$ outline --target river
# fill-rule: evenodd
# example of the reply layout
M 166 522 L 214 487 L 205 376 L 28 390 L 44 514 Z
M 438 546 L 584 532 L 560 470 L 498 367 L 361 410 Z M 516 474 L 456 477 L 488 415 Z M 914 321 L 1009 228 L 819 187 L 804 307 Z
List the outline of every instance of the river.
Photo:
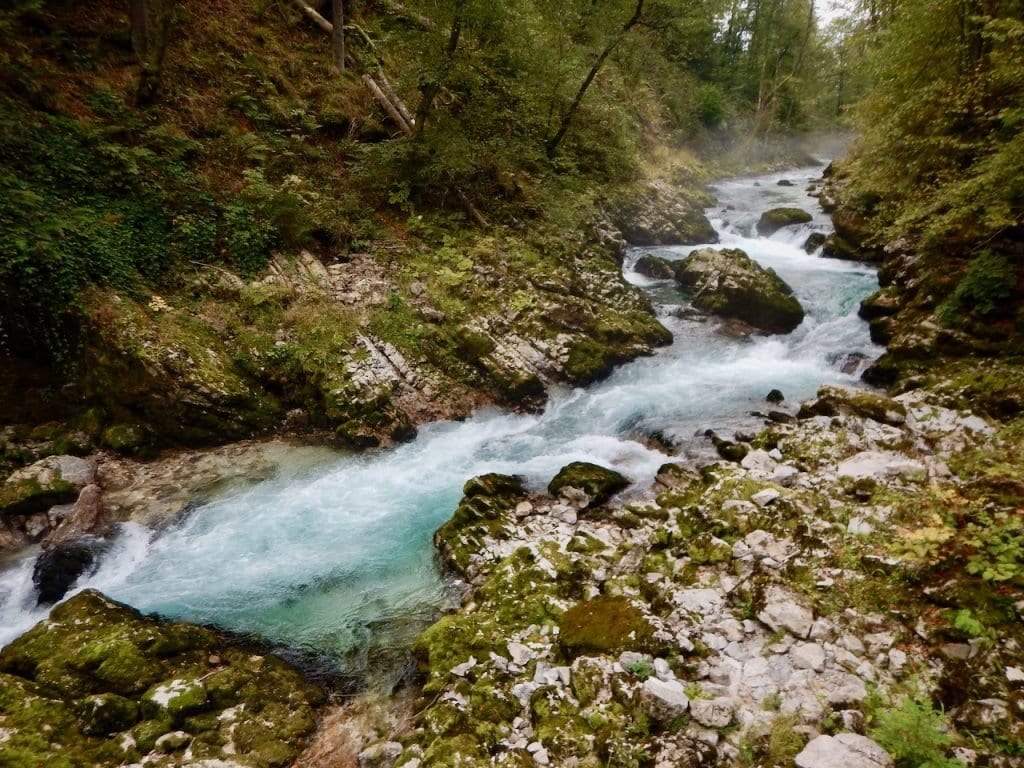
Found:
M 518 473 L 539 489 L 568 461 L 583 460 L 614 467 L 643 487 L 665 462 L 708 453 L 704 430 L 713 428 L 725 437 L 738 428 L 754 431 L 761 422 L 750 413 L 765 408 L 765 394 L 779 388 L 790 402 L 811 396 L 823 382 L 857 382 L 850 361 L 879 355 L 856 311 L 859 301 L 878 287 L 874 270 L 864 265 L 824 259 L 801 248 L 810 232 L 829 232 L 831 223 L 805 188 L 823 169 L 815 167 L 718 183 L 714 189 L 720 202 L 708 211 L 725 247 L 739 247 L 764 266 L 774 268 L 792 287 L 808 314 L 803 324 L 788 336 L 738 336 L 720 321 L 692 317 L 681 294 L 669 283 L 646 280 L 631 269 L 642 250 L 631 251 L 625 262 L 626 278 L 649 292 L 676 341 L 656 355 L 618 368 L 609 379 L 588 388 L 554 391 L 544 412 L 526 416 L 485 409 L 464 422 L 435 423 L 422 428 L 416 440 L 387 451 L 335 457 L 320 465 L 228 493 L 160 532 L 127 523 L 114 535 L 97 571 L 75 587 L 94 587 L 141 610 L 252 635 L 356 678 L 369 674 L 373 683 L 390 684 L 411 639 L 438 615 L 449 591 L 434 565 L 431 535 L 453 512 L 467 478 L 487 472 Z M 8 642 L 46 614 L 36 606 L 31 577 L 33 552 L 27 552 L 0 571 L 0 643 Z M 814 213 L 814 221 L 762 238 L 750 233 L 762 211 L 779 206 L 797 206 Z M 692 247 L 646 249 L 671 260 L 684 257 Z

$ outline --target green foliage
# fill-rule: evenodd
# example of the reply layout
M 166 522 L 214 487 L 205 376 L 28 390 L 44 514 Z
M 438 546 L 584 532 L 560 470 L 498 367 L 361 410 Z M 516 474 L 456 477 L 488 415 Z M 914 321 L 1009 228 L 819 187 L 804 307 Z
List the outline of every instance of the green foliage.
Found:
M 1000 314 L 1005 311 L 1016 289 L 1017 281 L 1017 269 L 1003 256 L 986 250 L 971 262 L 965 275 L 958 284 L 949 300 L 939 310 L 940 317 L 949 317 L 956 309 L 973 312 L 984 317 Z
M 853 170 L 858 191 L 868 193 L 886 190 L 886 201 L 878 211 L 893 233 L 916 232 L 930 245 L 948 248 L 952 237 L 956 242 L 991 241 L 1024 222 L 1024 135 L 1019 128 L 1024 121 L 1024 13 L 1020 0 L 1000 0 L 985 4 L 984 11 L 960 0 L 906 0 L 900 4 L 900 12 L 875 23 L 878 46 L 871 63 L 875 87 L 858 111 L 863 137 Z
M 946 716 L 932 707 L 929 703 L 924 703 L 905 697 L 897 708 L 882 710 L 876 714 L 876 725 L 870 730 L 870 736 L 893 756 L 898 768 L 962 768 L 962 764 L 958 761 L 947 758 L 944 753 L 953 744 Z
M 965 530 L 965 541 L 972 551 L 967 560 L 968 573 L 979 576 L 986 581 L 999 583 L 1003 582 L 1024 585 L 1024 519 L 1019 510 L 1006 510 L 992 511 L 985 509 L 976 514 Z

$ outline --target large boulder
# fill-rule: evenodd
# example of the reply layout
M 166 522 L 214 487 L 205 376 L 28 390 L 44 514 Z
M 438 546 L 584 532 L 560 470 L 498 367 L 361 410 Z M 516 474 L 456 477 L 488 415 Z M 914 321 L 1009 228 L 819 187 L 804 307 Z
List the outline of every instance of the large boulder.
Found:
M 73 456 L 51 456 L 14 472 L 0 487 L 0 514 L 15 515 L 28 515 L 45 511 L 55 505 L 74 502 L 82 488 L 94 482 L 96 469 L 95 464 L 88 460 Z
M 53 609 L 50 617 L 0 651 L 0 720 L 3 724 L 3 747 L 15 759 L 13 765 L 65 765 L 69 766 L 143 764 L 163 768 L 182 764 L 181 748 L 189 747 L 191 765 L 245 765 L 254 768 L 278 768 L 292 763 L 315 728 L 324 693 L 281 659 L 233 646 L 212 630 L 183 624 L 170 624 L 145 616 L 94 591 L 85 591 Z
M 822 254 L 824 257 L 844 260 L 879 262 L 884 258 L 884 251 L 873 242 L 873 233 L 870 218 L 848 206 L 840 206 L 832 214 L 834 232 L 825 241 Z
M 767 237 L 787 226 L 812 222 L 813 218 L 811 214 L 799 208 L 787 207 L 782 207 L 766 211 L 761 217 L 757 224 L 758 234 Z
M 693 305 L 700 310 L 725 317 L 738 319 L 756 328 L 772 333 L 789 333 L 803 322 L 805 313 L 789 286 L 772 270 L 763 268 L 738 249 L 719 250 L 707 248 L 696 251 L 676 265 L 676 280 L 682 287 L 694 292 Z
M 681 190 L 663 181 L 655 181 L 625 199 L 613 202 L 610 207 L 611 218 L 628 242 L 635 246 L 690 245 L 718 242 L 718 235 L 704 214 L 702 204 L 709 202 L 705 199 L 692 200 Z
M 588 500 L 584 507 L 588 508 L 598 506 L 609 500 L 612 496 L 629 486 L 629 480 L 616 471 L 587 462 L 574 462 L 564 466 L 548 485 L 548 491 L 554 496 L 561 496 L 568 488 L 575 488 L 586 494 Z

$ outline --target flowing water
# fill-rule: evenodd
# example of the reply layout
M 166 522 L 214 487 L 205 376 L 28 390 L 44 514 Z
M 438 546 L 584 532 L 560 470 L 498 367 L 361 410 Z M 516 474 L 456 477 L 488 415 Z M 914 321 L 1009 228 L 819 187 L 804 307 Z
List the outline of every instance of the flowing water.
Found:
M 739 336 L 719 321 L 696 318 L 683 311 L 686 299 L 668 282 L 649 281 L 631 270 L 641 250 L 626 257 L 626 278 L 648 290 L 676 342 L 656 355 L 619 368 L 608 380 L 588 388 L 555 392 L 541 415 L 516 415 L 488 409 L 463 422 L 428 424 L 414 441 L 387 451 L 341 457 L 234 492 L 195 510 L 177 524 L 158 532 L 127 523 L 113 537 L 97 571 L 75 587 L 94 587 L 141 610 L 260 636 L 276 646 L 323 659 L 344 673 L 361 674 L 388 664 L 388 653 L 401 648 L 440 611 L 447 590 L 434 565 L 431 535 L 453 512 L 467 478 L 490 471 L 523 475 L 533 487 L 541 487 L 566 463 L 580 459 L 614 467 L 643 486 L 670 457 L 651 445 L 676 444 L 678 453 L 694 455 L 709 451 L 703 432 L 711 427 L 721 434 L 759 424 L 752 416 L 772 388 L 781 390 L 790 402 L 811 396 L 823 382 L 856 382 L 855 362 L 878 354 L 856 312 L 859 301 L 878 286 L 873 269 L 804 253 L 801 246 L 812 231 L 829 231 L 829 220 L 803 188 L 822 168 L 723 182 L 715 187 L 720 203 L 708 211 L 725 247 L 738 247 L 788 281 L 809 314 L 800 328 L 785 337 Z M 7 642 L 45 615 L 36 605 L 30 576 L 35 553 L 30 550 L 0 568 L 0 644 Z M 762 211 L 785 204 L 816 212 L 810 225 L 786 228 L 767 240 L 750 234 Z M 693 248 L 650 249 L 665 258 L 680 259 Z M 783 178 L 796 182 L 792 188 L 776 184 Z

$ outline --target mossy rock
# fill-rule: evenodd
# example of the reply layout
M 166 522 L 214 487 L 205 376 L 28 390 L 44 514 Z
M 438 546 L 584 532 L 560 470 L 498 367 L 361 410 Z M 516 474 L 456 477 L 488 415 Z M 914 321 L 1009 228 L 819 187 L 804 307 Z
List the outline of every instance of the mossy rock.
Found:
M 906 408 L 900 403 L 886 396 L 872 392 L 847 389 L 835 386 L 825 386 L 818 391 L 816 400 L 801 406 L 798 417 L 803 419 L 819 416 L 833 417 L 842 414 L 850 414 L 893 426 L 901 426 L 906 422 L 907 414 Z
M 44 511 L 55 505 L 74 502 L 82 487 L 94 482 L 95 464 L 75 456 L 56 455 L 47 457 L 13 473 L 0 486 L 0 514 L 13 515 L 28 515 Z
M 564 466 L 548 485 L 548 490 L 551 495 L 557 497 L 565 488 L 576 488 L 585 492 L 590 498 L 587 509 L 601 505 L 617 493 L 628 487 L 630 483 L 628 479 L 616 471 L 587 462 L 574 462 Z
M 771 269 L 764 269 L 740 249 L 717 250 L 708 248 L 695 251 L 676 265 L 676 279 L 680 286 L 693 293 L 693 306 L 699 310 L 724 317 L 737 319 L 755 328 L 771 333 L 789 333 L 803 322 L 805 313 L 790 287 Z
M 672 279 L 674 275 L 674 271 L 670 263 L 666 260 L 652 254 L 646 254 L 638 259 L 634 266 L 634 270 L 639 274 L 652 279 L 665 280 Z
M 206 628 L 157 621 L 91 590 L 78 594 L 52 610 L 50 617 L 0 651 L 0 723 L 14 735 L 3 745 L 16 744 L 19 756 L 14 765 L 34 766 L 43 763 L 73 767 L 136 762 L 168 734 L 185 729 L 191 743 L 195 734 L 203 734 L 200 750 L 209 759 L 229 759 L 221 747 L 229 740 L 219 735 L 223 727 L 260 732 L 247 749 L 236 740 L 237 758 L 254 768 L 272 768 L 292 762 L 316 727 L 315 708 L 324 702 L 323 693 L 282 660 L 225 645 L 225 640 Z M 60 761 L 53 762 L 53 743 L 59 742 Z M 171 756 L 157 759 L 156 766 L 173 764 Z
M 465 485 L 463 498 L 450 519 L 434 533 L 434 543 L 447 567 L 462 575 L 468 575 L 472 556 L 482 548 L 486 539 L 504 537 L 506 527 L 512 523 L 512 511 L 527 495 L 520 478 L 497 474 L 489 474 L 470 479 Z
M 607 653 L 612 654 L 628 650 L 652 651 L 654 628 L 640 611 L 625 597 L 600 596 L 577 604 L 565 612 L 560 621 L 560 645 L 567 654 L 574 656 L 589 653 Z
M 808 223 L 813 220 L 813 216 L 808 212 L 802 209 L 791 207 L 782 207 L 768 210 L 762 215 L 757 224 L 757 232 L 764 237 L 770 236 L 782 228 L 793 225 Z
M 109 427 L 102 432 L 101 442 L 104 446 L 119 453 L 134 454 L 144 445 L 146 438 L 145 433 L 139 425 L 122 423 Z

